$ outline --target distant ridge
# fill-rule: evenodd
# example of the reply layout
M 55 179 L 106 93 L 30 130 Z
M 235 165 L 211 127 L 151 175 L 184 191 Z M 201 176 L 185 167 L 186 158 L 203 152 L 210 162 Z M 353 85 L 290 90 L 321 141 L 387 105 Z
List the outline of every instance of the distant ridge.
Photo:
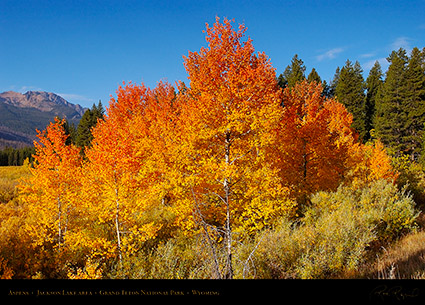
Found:
M 33 142 L 36 138 L 36 129 L 42 130 L 57 116 L 67 119 L 69 122 L 77 125 L 86 109 L 78 105 L 70 103 L 60 96 L 54 93 L 41 91 L 29 91 L 24 94 L 12 91 L 0 93 L 0 149 L 7 147 L 19 148 L 33 145 Z

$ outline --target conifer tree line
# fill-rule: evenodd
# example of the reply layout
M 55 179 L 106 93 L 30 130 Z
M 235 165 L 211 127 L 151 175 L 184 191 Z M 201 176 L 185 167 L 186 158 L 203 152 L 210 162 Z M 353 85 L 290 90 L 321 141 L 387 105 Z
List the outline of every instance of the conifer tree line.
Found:
M 63 127 L 67 136 L 68 134 L 67 143 L 68 145 L 72 143 L 81 148 L 89 146 L 93 137 L 91 131 L 91 130 L 97 123 L 97 119 L 103 119 L 104 113 L 104 109 L 100 100 L 98 105 L 93 104 L 92 108 L 85 111 L 77 127 L 73 124 L 70 124 L 65 118 Z M 0 166 L 22 166 L 27 158 L 30 164 L 34 161 L 33 154 L 35 154 L 35 147 L 13 148 L 11 147 L 7 147 L 0 151 Z
M 31 155 L 35 154 L 35 148 L 33 147 L 27 147 L 15 149 L 16 148 L 6 147 L 6 148 L 0 151 L 0 166 L 19 166 L 23 165 L 25 159 L 28 159 L 31 164 L 33 161 L 33 156 Z
M 342 68 L 337 67 L 333 80 L 328 84 L 323 80 L 323 95 L 329 98 L 335 97 L 342 103 L 353 116 L 353 122 L 352 127 L 358 132 L 360 140 L 365 143 L 374 139 L 380 139 L 394 156 L 408 155 L 411 161 L 418 161 L 425 164 L 425 135 L 424 131 L 425 117 L 425 48 L 421 49 L 414 47 L 409 55 L 404 48 L 392 52 L 387 59 L 389 65 L 388 70 L 384 73 L 380 64 L 377 60 L 366 78 L 363 75 L 363 70 L 359 62 L 347 60 Z M 306 77 L 306 68 L 303 61 L 296 54 L 292 59 L 291 63 L 278 78 L 278 84 L 282 87 L 293 87 L 296 83 L 304 80 L 320 82 L 322 81 L 314 67 Z

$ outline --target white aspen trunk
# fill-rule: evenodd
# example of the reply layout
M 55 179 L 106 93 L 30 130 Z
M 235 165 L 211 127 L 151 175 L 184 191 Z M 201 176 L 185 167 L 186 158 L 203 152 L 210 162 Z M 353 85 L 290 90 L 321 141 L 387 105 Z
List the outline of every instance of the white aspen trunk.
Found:
M 69 216 L 71 212 L 70 209 L 70 208 L 68 205 L 65 215 L 65 221 L 63 233 L 63 238 L 66 238 L 67 234 L 67 230 L 69 221 Z M 65 239 L 64 242 L 65 244 Z
M 302 166 L 303 176 L 302 175 L 303 181 L 302 181 L 304 189 L 306 190 L 308 185 L 307 183 L 308 165 L 308 160 L 307 145 L 307 141 L 305 140 L 303 140 L 303 150 L 302 154 L 303 162 Z M 306 193 L 304 192 L 302 196 L 302 198 L 303 204 L 307 203 L 308 199 L 308 197 Z
M 225 277 L 227 279 L 233 279 L 232 252 L 232 236 L 230 220 L 230 178 L 225 177 L 223 184 L 224 189 L 225 193 L 226 213 L 226 219 L 225 232 L 227 244 L 226 243 L 227 253 L 227 265 Z M 225 158 L 226 166 L 230 164 L 230 132 L 227 132 L 225 142 Z
M 197 202 L 197 200 L 192 187 L 192 193 L 195 204 L 195 214 L 197 219 L 199 219 L 198 221 L 204 230 L 205 236 L 207 240 L 208 244 L 211 249 L 214 262 L 214 264 L 213 273 L 216 279 L 222 279 L 219 266 L 218 258 L 215 245 L 214 246 L 214 242 L 211 237 L 208 229 L 208 225 L 203 218 L 202 213 Z
M 60 197 L 58 195 L 57 199 L 58 215 L 58 248 L 59 252 L 61 252 L 62 238 L 62 209 Z
M 115 223 L 117 239 L 117 244 L 119 259 L 121 267 L 122 265 L 122 261 L 121 242 L 121 236 L 119 221 L 119 207 L 118 190 L 119 189 L 115 188 L 116 202 L 116 206 Z

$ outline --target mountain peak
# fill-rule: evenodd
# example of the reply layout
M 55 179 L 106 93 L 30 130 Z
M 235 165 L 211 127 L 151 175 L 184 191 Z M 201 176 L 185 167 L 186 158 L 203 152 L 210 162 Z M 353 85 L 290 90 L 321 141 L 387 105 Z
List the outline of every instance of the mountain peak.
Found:
M 49 109 L 46 111 L 50 111 L 50 108 L 54 105 L 50 105 L 53 103 L 53 104 L 70 106 L 71 104 L 61 97 L 60 96 L 50 92 L 38 91 L 29 91 L 24 94 L 24 95 L 30 103 L 34 105 L 39 105 L 41 109 L 42 108 Z M 49 106 L 45 105 L 49 103 Z
M 35 138 L 36 133 L 35 129 L 43 130 L 56 117 L 66 118 L 71 123 L 77 124 L 86 110 L 80 106 L 70 103 L 60 96 L 52 92 L 38 91 L 29 91 L 23 94 L 18 92 L 10 91 L 0 93 L 0 148 L 6 146 L 19 147 L 23 145 L 30 145 Z
M 84 110 L 80 105 L 75 105 L 70 103 L 60 96 L 56 94 L 51 92 L 39 91 L 28 91 L 23 94 L 16 92 L 12 91 L 8 91 L 0 94 L 0 101 L 20 108 L 35 108 L 41 111 L 45 112 L 49 112 L 54 111 L 57 106 L 64 106 L 72 109 L 77 112 L 79 116 L 83 116 Z

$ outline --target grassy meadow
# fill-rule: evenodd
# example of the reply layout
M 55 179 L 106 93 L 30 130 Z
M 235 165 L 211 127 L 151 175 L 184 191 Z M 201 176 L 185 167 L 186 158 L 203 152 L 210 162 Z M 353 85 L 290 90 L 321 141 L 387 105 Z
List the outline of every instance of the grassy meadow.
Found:
M 28 166 L 0 166 L 0 203 L 5 204 L 12 200 L 16 195 L 16 187 L 18 184 L 20 179 L 27 177 L 31 174 Z

